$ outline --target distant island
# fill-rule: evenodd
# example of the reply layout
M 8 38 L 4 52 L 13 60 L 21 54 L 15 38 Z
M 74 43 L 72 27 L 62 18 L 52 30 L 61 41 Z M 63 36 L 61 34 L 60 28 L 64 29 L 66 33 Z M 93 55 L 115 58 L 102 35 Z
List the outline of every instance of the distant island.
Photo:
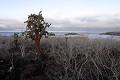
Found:
M 108 32 L 104 33 L 99 34 L 101 35 L 109 35 L 120 36 L 120 32 Z
M 67 36 L 68 35 L 78 35 L 78 33 L 70 32 L 72 33 L 68 33 L 64 34 Z
M 51 36 L 55 36 L 55 33 L 51 32 L 47 35 Z

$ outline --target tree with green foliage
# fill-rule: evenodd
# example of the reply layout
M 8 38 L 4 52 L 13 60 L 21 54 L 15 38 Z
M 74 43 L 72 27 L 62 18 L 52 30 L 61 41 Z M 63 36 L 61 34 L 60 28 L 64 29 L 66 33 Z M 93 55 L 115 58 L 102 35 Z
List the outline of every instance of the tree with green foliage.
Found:
M 43 11 L 40 11 L 38 15 L 36 14 L 34 14 L 28 15 L 28 20 L 24 23 L 27 23 L 26 30 L 27 34 L 27 38 L 28 37 L 35 41 L 35 45 L 36 49 L 35 48 L 36 54 L 37 55 L 40 51 L 40 41 L 43 35 L 45 35 L 46 38 L 48 34 L 48 31 L 47 33 L 46 28 L 50 26 L 52 24 L 49 24 L 45 22 L 43 17 L 41 13 Z

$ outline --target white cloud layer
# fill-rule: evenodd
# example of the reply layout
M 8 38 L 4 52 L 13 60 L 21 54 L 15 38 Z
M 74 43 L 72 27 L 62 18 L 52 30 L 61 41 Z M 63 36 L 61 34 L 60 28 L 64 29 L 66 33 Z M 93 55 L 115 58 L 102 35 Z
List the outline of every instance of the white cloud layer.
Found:
M 116 14 L 112 15 L 97 15 L 95 16 L 91 15 L 93 16 L 79 17 L 81 16 L 71 18 L 67 17 L 63 19 L 48 19 L 48 21 L 52 23 L 52 27 L 54 27 L 54 29 L 63 30 L 78 30 L 76 31 L 80 30 L 78 31 L 82 30 L 89 31 L 89 30 L 94 31 L 119 31 L 120 29 L 120 14 Z
M 0 19 L 0 31 L 21 31 L 25 30 L 25 26 L 24 22 L 20 21 L 16 19 L 9 19 L 11 18 L 7 19 L 3 18 L 5 19 Z
M 93 15 L 83 16 L 79 16 L 77 15 L 73 17 L 72 15 L 72 17 L 68 16 L 66 16 L 60 13 L 60 14 L 57 15 L 53 17 L 45 17 L 45 21 L 49 23 L 52 23 L 51 27 L 47 30 L 54 31 L 119 31 L 120 29 L 120 14 L 116 14 L 112 15 L 113 14 L 109 15 L 111 14 L 107 15 L 109 14 L 103 15 Z M 1 18 L 0 21 L 0 31 L 25 31 L 26 24 L 24 24 L 24 21 L 20 21 L 17 19 L 13 19 Z

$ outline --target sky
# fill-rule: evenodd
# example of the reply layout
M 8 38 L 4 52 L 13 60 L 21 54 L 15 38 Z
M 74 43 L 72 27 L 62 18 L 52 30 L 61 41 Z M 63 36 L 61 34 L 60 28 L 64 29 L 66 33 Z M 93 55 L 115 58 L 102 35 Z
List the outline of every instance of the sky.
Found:
M 23 22 L 27 20 L 28 15 L 33 14 L 38 14 L 40 10 L 41 12 L 42 10 L 42 14 L 45 19 L 45 21 L 52 24 L 47 30 L 52 31 L 83 31 L 90 32 L 88 31 L 94 32 L 92 31 L 96 32 L 115 31 L 120 31 L 120 0 L 0 0 L 0 31 L 25 31 L 27 23 L 26 25 L 25 23 Z

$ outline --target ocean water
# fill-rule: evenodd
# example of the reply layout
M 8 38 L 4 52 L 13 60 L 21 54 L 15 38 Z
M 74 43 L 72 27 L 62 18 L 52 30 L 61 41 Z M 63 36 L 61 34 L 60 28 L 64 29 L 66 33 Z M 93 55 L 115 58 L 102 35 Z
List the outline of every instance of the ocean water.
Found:
M 65 36 L 66 33 L 73 33 L 71 32 L 79 34 L 75 36 L 82 36 L 80 35 L 88 37 L 91 39 L 100 38 L 109 38 L 117 40 L 120 40 L 120 36 L 106 35 L 100 35 L 100 33 L 93 33 L 95 32 L 91 33 L 93 32 L 89 32 L 75 31 L 50 31 L 56 34 L 58 36 Z M 75 35 L 71 36 L 71 37 L 75 37 L 73 36 Z
M 73 31 L 47 31 L 50 33 L 51 32 L 55 33 L 55 35 L 59 36 L 63 36 L 64 34 L 73 32 Z M 0 35 L 3 36 L 11 36 L 15 34 L 13 33 L 22 33 L 20 32 L 0 32 Z M 75 33 L 81 34 L 85 32 L 74 31 L 74 34 Z
M 13 34 L 17 32 L 1 32 L 0 31 L 0 35 L 3 36 L 12 36 L 15 35 Z
M 92 39 L 97 38 L 112 38 L 113 39 L 120 40 L 120 36 L 116 36 L 106 35 L 101 35 L 98 33 L 91 33 L 78 31 L 75 31 L 73 32 L 76 33 L 80 34 L 75 36 L 79 36 L 83 35 Z M 55 33 L 56 36 L 65 36 L 66 33 L 70 33 L 74 31 L 49 31 L 48 30 L 49 34 L 51 32 Z M 15 33 L 20 33 L 22 32 L 0 32 L 0 35 L 3 36 L 13 36 L 14 34 Z M 70 37 L 75 37 L 73 36 L 72 36 Z

